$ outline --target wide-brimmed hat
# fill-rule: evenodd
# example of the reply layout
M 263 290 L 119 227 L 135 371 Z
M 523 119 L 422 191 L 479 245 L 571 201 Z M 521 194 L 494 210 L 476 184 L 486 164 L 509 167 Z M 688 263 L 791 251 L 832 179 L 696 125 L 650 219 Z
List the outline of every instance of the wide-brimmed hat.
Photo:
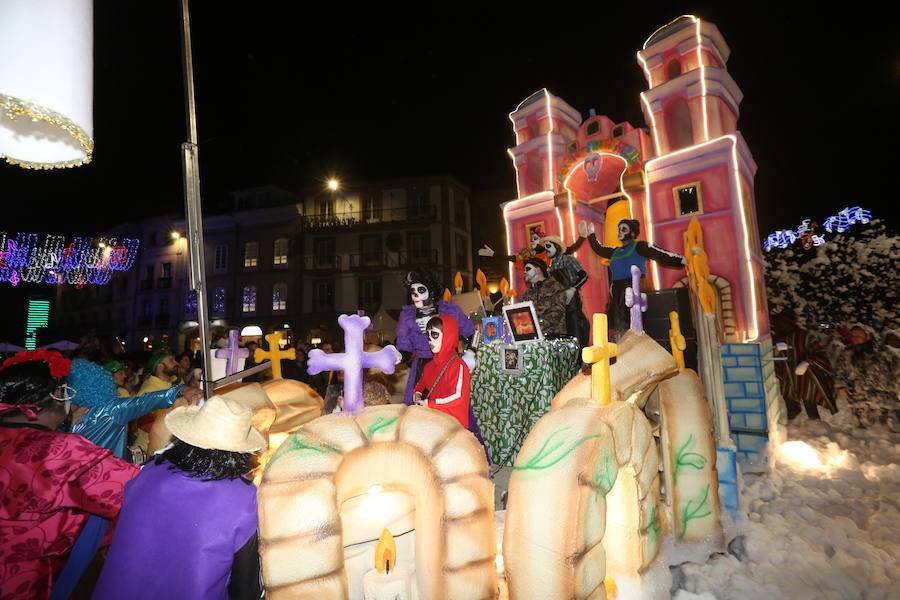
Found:
M 165 424 L 174 436 L 187 443 L 200 448 L 247 453 L 263 450 L 268 446 L 263 435 L 253 427 L 253 416 L 251 408 L 222 396 L 214 395 L 208 399 L 200 406 L 189 406 L 175 408 L 165 416 Z
M 540 238 L 539 242 L 542 246 L 546 242 L 552 242 L 556 244 L 560 249 L 560 254 L 564 254 L 567 249 L 567 247 L 560 236 L 552 235 L 548 235 Z

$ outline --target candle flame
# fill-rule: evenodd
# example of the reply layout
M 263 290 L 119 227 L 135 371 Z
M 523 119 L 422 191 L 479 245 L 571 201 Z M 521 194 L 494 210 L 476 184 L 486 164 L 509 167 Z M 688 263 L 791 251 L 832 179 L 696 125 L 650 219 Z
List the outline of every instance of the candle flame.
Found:
M 443 300 L 446 301 L 450 301 L 452 297 L 451 294 L 450 290 L 446 287 L 443 294 Z
M 457 295 L 461 292 L 463 281 L 460 271 L 458 271 L 455 276 L 454 280 L 454 284 Z
M 378 543 L 375 549 L 374 561 L 376 570 L 382 574 L 389 573 L 396 563 L 396 545 L 393 537 L 387 528 L 384 528 Z
M 476 272 L 476 281 L 479 286 L 480 294 L 483 299 L 489 295 L 488 285 L 486 277 L 482 270 L 478 269 Z

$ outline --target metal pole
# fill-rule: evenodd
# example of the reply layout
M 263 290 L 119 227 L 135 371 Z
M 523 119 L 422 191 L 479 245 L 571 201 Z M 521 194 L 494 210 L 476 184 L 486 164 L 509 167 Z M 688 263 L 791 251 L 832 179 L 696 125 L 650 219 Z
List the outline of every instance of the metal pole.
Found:
M 188 0 L 181 0 L 182 10 L 182 46 L 187 122 L 189 141 L 182 144 L 182 163 L 184 183 L 185 211 L 189 257 L 190 288 L 197 294 L 197 315 L 202 352 L 201 357 L 204 378 L 209 382 L 212 374 L 209 365 L 209 357 L 210 345 L 205 278 L 204 252 L 197 138 L 196 115 L 195 105 Z M 210 385 L 203 385 L 204 395 L 208 397 L 211 391 Z

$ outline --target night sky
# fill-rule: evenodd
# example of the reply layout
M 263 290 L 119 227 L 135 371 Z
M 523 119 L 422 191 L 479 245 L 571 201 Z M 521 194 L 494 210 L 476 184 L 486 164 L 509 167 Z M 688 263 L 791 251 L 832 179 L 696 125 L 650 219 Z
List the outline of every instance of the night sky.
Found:
M 475 189 L 515 189 L 512 165 L 506 151 L 515 141 L 507 114 L 529 95 L 545 87 L 587 116 L 591 108 L 615 120 L 645 127 L 638 96 L 647 87 L 635 55 L 652 31 L 684 13 L 715 22 L 732 52 L 727 67 L 744 95 L 738 125 L 757 163 L 756 190 L 761 236 L 777 229 L 795 229 L 803 217 L 821 221 L 844 207 L 860 205 L 886 217 L 889 188 L 880 161 L 897 153 L 897 38 L 884 15 L 827 15 L 758 2 L 725 8 L 718 2 L 600 3 L 529 7 L 506 4 L 507 12 L 474 4 L 452 3 L 400 11 L 379 5 L 362 9 L 336 2 L 311 11 L 306 3 L 259 3 L 248 3 L 193 1 L 191 19 L 197 110 L 201 194 L 206 205 L 216 207 L 230 190 L 272 183 L 291 189 L 313 188 L 332 175 L 351 182 L 449 173 Z M 0 230 L 92 234 L 118 222 L 184 208 L 179 146 L 188 139 L 182 69 L 180 1 L 131 2 L 95 1 L 95 156 L 91 165 L 62 171 L 28 171 L 0 162 L 0 193 L 5 209 Z M 11 214 L 9 206 L 23 207 L 24 215 Z

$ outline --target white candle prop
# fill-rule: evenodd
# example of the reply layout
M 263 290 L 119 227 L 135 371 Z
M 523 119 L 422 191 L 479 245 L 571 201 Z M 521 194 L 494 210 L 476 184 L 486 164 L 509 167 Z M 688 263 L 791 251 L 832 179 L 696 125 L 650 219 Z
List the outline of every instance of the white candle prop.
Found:
M 381 537 L 375 551 L 375 568 L 366 573 L 363 580 L 365 600 L 411 600 L 411 582 L 409 572 L 405 567 L 395 564 L 396 556 L 396 547 L 392 536 L 386 527 L 382 533 Z

